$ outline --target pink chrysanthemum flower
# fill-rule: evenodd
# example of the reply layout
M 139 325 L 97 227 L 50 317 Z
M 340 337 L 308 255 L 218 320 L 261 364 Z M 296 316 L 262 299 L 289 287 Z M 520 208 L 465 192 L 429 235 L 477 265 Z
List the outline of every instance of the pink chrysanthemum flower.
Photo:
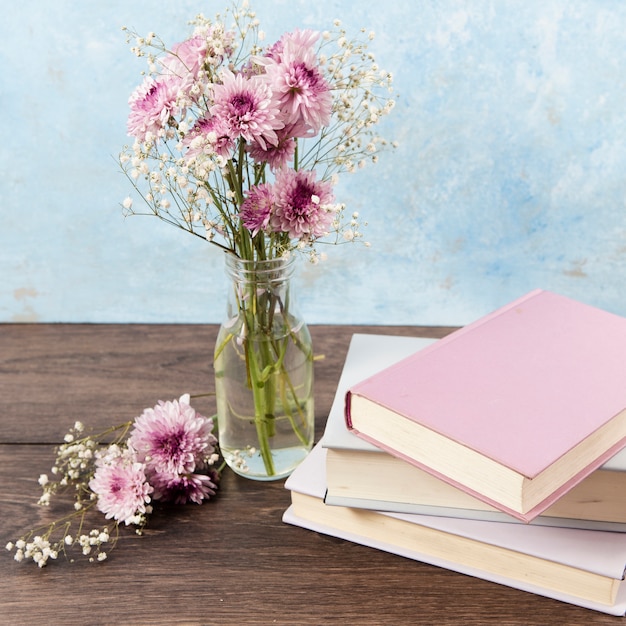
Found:
M 200 505 L 203 500 L 207 500 L 216 493 L 219 478 L 216 472 L 212 472 L 210 475 L 193 473 L 192 474 L 172 475 L 161 473 L 155 474 L 151 480 L 155 490 L 154 495 L 155 500 L 169 501 L 178 504 L 184 504 L 188 502 L 194 502 Z
M 281 60 L 265 64 L 265 78 L 278 101 L 286 124 L 303 121 L 317 132 L 324 126 L 329 125 L 332 109 L 332 98 L 329 84 L 321 72 L 313 45 L 318 38 L 318 33 L 309 30 L 299 31 L 285 35 L 281 40 L 283 49 L 279 53 L 273 52 L 273 57 L 266 57 L 271 62 L 276 56 Z
M 185 394 L 178 400 L 158 403 L 155 407 L 146 409 L 136 420 L 127 445 L 136 452 L 137 460 L 146 464 L 146 471 L 149 481 L 155 473 L 177 474 L 191 473 L 204 465 L 204 460 L 214 452 L 217 441 L 212 433 L 214 421 L 199 414 L 189 404 L 189 395 Z
M 89 487 L 97 496 L 97 507 L 106 517 L 129 525 L 137 515 L 146 513 L 146 506 L 151 500 L 152 486 L 147 482 L 143 464 L 133 460 L 129 454 L 122 454 L 107 457 L 96 463 L 97 467 L 93 477 L 89 483 Z
M 129 97 L 130 112 L 127 124 L 128 133 L 142 143 L 149 133 L 157 137 L 167 125 L 170 118 L 177 113 L 176 101 L 179 85 L 175 79 L 169 78 L 157 81 L 150 77 L 146 77 L 141 85 Z
M 294 138 L 288 136 L 279 139 L 278 144 L 274 146 L 270 145 L 262 146 L 257 143 L 252 143 L 247 150 L 253 160 L 257 163 L 267 163 L 273 172 L 280 168 L 285 166 L 294 159 L 296 143 Z
M 301 122 L 295 124 L 291 124 L 282 129 L 277 131 L 278 141 L 276 145 L 268 145 L 264 148 L 257 143 L 251 144 L 248 148 L 248 152 L 256 163 L 268 163 L 269 167 L 273 171 L 285 166 L 294 159 L 296 143 L 295 138 L 299 137 L 303 138 L 311 136 L 314 134 L 311 127 Z
M 295 29 L 293 32 L 284 34 L 281 38 L 283 46 L 283 50 L 289 45 L 291 45 L 302 48 L 308 48 L 312 50 L 319 38 L 320 33 L 309 29 Z M 281 52 L 281 59 L 283 59 L 283 54 L 285 53 Z
M 223 72 L 223 83 L 214 85 L 214 104 L 210 110 L 211 114 L 221 119 L 231 138 L 235 140 L 241 137 L 248 142 L 258 142 L 264 149 L 267 143 L 277 146 L 278 140 L 276 130 L 283 128 L 284 124 L 279 117 L 280 112 L 269 88 L 259 76 L 252 76 L 248 78 L 241 74 L 234 74 L 228 70 Z
M 283 58 L 283 52 L 285 48 L 285 42 L 291 41 L 292 45 L 307 47 L 312 48 L 319 38 L 319 33 L 309 29 L 302 30 L 297 29 L 290 33 L 284 33 L 280 39 L 266 48 L 262 57 L 255 57 L 255 61 L 260 65 L 267 65 L 271 62 L 280 63 Z
M 249 190 L 247 197 L 242 204 L 240 210 L 240 218 L 247 229 L 251 231 L 252 236 L 255 236 L 258 232 L 267 228 L 274 202 L 274 198 L 272 188 L 269 184 L 261 184 Z
M 200 70 L 204 64 L 207 53 L 207 42 L 205 38 L 200 36 L 194 36 L 186 40 L 173 46 L 172 53 L 161 59 L 161 63 L 164 75 L 169 75 L 184 79 L 185 82 L 189 80 L 195 80 L 198 76 Z
M 285 168 L 278 171 L 274 187 L 275 207 L 270 218 L 270 226 L 274 232 L 287 232 L 292 239 L 304 239 L 308 240 L 326 235 L 333 218 L 333 212 L 328 208 L 334 201 L 331 182 L 317 181 L 315 171 L 304 170 L 296 171 Z
M 279 40 L 275 42 L 264 51 L 264 58 L 276 62 L 280 62 L 281 57 L 284 46 L 284 34 Z
M 183 141 L 183 145 L 188 148 L 185 154 L 185 159 L 188 161 L 201 155 L 211 155 L 216 154 L 224 158 L 228 158 L 231 156 L 234 144 L 220 118 L 212 117 L 203 117 L 198 119 Z

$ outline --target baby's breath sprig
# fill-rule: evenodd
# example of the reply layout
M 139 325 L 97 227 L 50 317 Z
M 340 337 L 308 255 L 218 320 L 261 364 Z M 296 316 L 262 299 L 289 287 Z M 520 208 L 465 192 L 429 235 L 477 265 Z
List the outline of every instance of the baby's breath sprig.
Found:
M 55 448 L 55 462 L 51 469 L 52 478 L 47 474 L 41 474 L 38 480 L 43 492 L 38 501 L 39 505 L 49 507 L 54 496 L 72 491 L 74 503 L 72 512 L 46 525 L 41 525 L 30 530 L 14 542 L 9 542 L 6 546 L 7 550 L 14 551 L 14 559 L 19 562 L 31 559 L 40 567 L 44 567 L 51 560 L 55 560 L 61 553 L 72 561 L 71 550 L 75 549 L 92 562 L 105 560 L 108 556 L 105 548 L 112 549 L 117 541 L 119 534 L 117 521 L 84 532 L 86 514 L 96 505 L 96 495 L 88 486 L 95 472 L 95 463 L 99 447 L 112 434 L 116 433 L 115 443 L 121 442 L 132 424 L 132 420 L 92 435 L 84 435 L 85 426 L 78 420 L 64 437 L 64 443 Z M 76 534 L 71 533 L 75 522 L 78 527 Z
M 105 442 L 115 445 L 122 443 L 133 423 L 131 420 L 109 428 L 99 433 L 85 435 L 83 422 L 77 421 L 64 437 L 64 443 L 55 449 L 56 455 L 55 462 L 51 469 L 53 480 L 49 478 L 47 474 L 42 474 L 39 478 L 39 483 L 43 489 L 43 493 L 39 500 L 39 505 L 49 505 L 52 495 L 74 489 L 75 509 L 79 510 L 87 503 L 92 501 L 93 492 L 89 489 L 88 484 L 95 471 L 95 460 L 98 449 Z M 117 436 L 111 442 L 107 441 L 113 433 Z
M 396 147 L 396 142 L 390 141 L 375 132 L 375 128 L 395 107 L 397 96 L 394 91 L 392 74 L 380 68 L 367 45 L 376 37 L 373 31 L 367 32 L 362 28 L 360 35 L 350 38 L 339 20 L 334 21 L 335 30 L 324 32 L 320 49 L 321 63 L 333 87 L 333 121 L 329 126 L 321 130 L 319 139 L 301 159 L 301 167 L 326 167 L 322 177 L 329 178 L 343 172 L 353 173 L 370 163 L 375 164 L 378 160 L 378 153 L 382 148 Z M 334 44 L 334 49 L 328 48 Z

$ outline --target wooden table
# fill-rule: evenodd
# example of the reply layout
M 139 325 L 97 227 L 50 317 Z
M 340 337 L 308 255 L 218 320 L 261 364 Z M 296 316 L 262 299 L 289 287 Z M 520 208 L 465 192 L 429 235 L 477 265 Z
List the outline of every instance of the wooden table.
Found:
M 283 481 L 259 484 L 225 472 L 219 496 L 201 506 L 187 505 L 154 515 L 143 538 L 126 531 L 105 563 L 56 561 L 41 570 L 32 563 L 15 563 L 3 546 L 36 522 L 53 519 L 52 512 L 35 504 L 41 492 L 36 478 L 51 469 L 54 447 L 77 419 L 97 429 L 132 418 L 160 399 L 172 399 L 186 392 L 197 394 L 213 390 L 211 358 L 217 327 L 194 325 L 0 325 L 0 624 L 332 624 L 533 624 L 618 624 L 621 620 L 283 524 L 280 518 L 291 500 Z M 326 356 L 316 364 L 316 438 L 321 436 L 352 333 L 361 332 L 443 337 L 450 328 L 397 327 L 312 326 L 315 352 Z M 215 409 L 211 398 L 194 403 L 201 412 L 210 416 Z

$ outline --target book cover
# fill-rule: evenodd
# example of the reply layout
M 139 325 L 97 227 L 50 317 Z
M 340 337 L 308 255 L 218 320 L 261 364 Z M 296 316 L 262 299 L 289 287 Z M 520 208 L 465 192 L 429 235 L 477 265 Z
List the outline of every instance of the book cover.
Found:
M 536 290 L 353 386 L 347 393 L 345 415 L 348 428 L 375 445 L 463 489 L 482 500 L 527 522 L 532 519 L 626 445 L 626 389 L 623 384 L 625 370 L 623 356 L 626 352 L 626 319 L 548 291 Z
M 430 516 L 403 515 L 325 505 L 322 500 L 325 489 L 325 448 L 319 443 L 284 484 L 291 491 L 292 505 L 284 512 L 284 522 L 420 561 L 529 592 L 614 615 L 624 615 L 626 611 L 626 588 L 622 579 L 626 560 L 626 535 L 618 533 L 468 520 Z
M 512 522 L 521 522 L 516 518 L 508 515 L 459 489 L 400 459 L 385 452 L 349 431 L 344 420 L 344 396 L 351 386 L 417 351 L 435 343 L 435 339 L 357 333 L 352 337 L 324 432 L 323 445 L 328 449 L 326 466 L 328 482 L 325 500 L 327 504 L 388 511 Z M 620 495 L 626 492 L 626 450 L 622 450 L 531 522 L 535 524 L 626 532 L 626 499 Z

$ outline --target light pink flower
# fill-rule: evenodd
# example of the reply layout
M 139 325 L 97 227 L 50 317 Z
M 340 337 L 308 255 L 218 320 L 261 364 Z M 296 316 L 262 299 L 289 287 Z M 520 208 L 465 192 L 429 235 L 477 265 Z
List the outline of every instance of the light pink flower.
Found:
M 293 169 L 283 168 L 277 172 L 274 188 L 275 208 L 270 219 L 270 226 L 274 232 L 287 232 L 292 239 L 310 239 L 326 235 L 333 218 L 333 213 L 326 207 L 334 202 L 331 182 L 316 181 L 316 171 L 308 170 L 293 171 Z
M 255 57 L 256 62 L 262 65 L 267 64 L 267 60 L 279 63 L 283 60 L 283 52 L 285 48 L 285 42 L 290 41 L 292 45 L 308 48 L 312 48 L 319 38 L 319 32 L 308 29 L 303 30 L 297 29 L 290 33 L 284 33 L 279 40 L 267 48 L 264 52 L 264 56 L 260 58 Z
M 309 29 L 300 30 L 296 28 L 293 32 L 284 34 L 281 38 L 283 42 L 283 50 L 289 45 L 296 46 L 302 48 L 307 48 L 313 51 L 313 46 L 315 45 L 319 38 L 320 33 Z M 280 58 L 284 60 L 284 56 Z
M 223 83 L 214 85 L 214 104 L 210 109 L 210 113 L 221 120 L 233 141 L 241 137 L 248 142 L 257 142 L 264 148 L 267 143 L 275 145 L 279 142 L 275 131 L 285 126 L 279 117 L 279 110 L 269 88 L 259 76 L 252 76 L 248 78 L 241 74 L 234 74 L 228 70 L 223 72 Z
M 145 409 L 141 416 L 137 417 L 128 441 L 128 447 L 135 451 L 137 460 L 146 464 L 146 472 L 149 481 L 155 473 L 178 474 L 191 473 L 204 465 L 204 459 L 214 452 L 217 441 L 212 433 L 214 421 L 199 414 L 189 404 L 189 395 L 184 395 L 178 400 L 164 402 L 160 401 L 154 408 Z
M 127 123 L 128 133 L 139 141 L 144 142 L 148 133 L 157 136 L 166 127 L 170 117 L 177 113 L 176 101 L 179 85 L 174 78 L 155 80 L 150 77 L 146 77 L 141 85 L 130 95 L 129 102 L 131 111 Z
M 161 63 L 164 75 L 171 75 L 182 79 L 186 83 L 189 79 L 194 80 L 198 77 L 199 72 L 203 65 L 207 54 L 207 42 L 205 38 L 200 36 L 194 36 L 186 40 L 173 46 L 171 53 L 161 59 Z
M 198 119 L 183 141 L 183 145 L 188 148 L 185 154 L 185 159 L 189 160 L 203 154 L 217 154 L 225 158 L 231 158 L 234 147 L 234 142 L 230 137 L 225 126 L 220 118 L 206 116 Z
M 89 487 L 97 496 L 97 508 L 109 519 L 113 518 L 117 521 L 124 521 L 127 526 L 135 515 L 146 513 L 146 506 L 151 500 L 150 495 L 154 488 L 147 482 L 143 464 L 135 461 L 127 454 L 106 457 L 101 461 L 96 463 L 96 470 L 93 477 L 89 483 Z
M 154 500 L 169 501 L 179 504 L 183 504 L 187 502 L 194 502 L 200 505 L 203 500 L 207 500 L 216 493 L 219 478 L 216 472 L 212 472 L 211 475 L 194 473 L 191 474 L 171 475 L 164 473 L 158 473 L 153 476 L 151 480 L 155 490 L 154 495 Z
M 274 198 L 271 185 L 267 184 L 261 184 L 249 190 L 247 197 L 242 204 L 240 210 L 240 218 L 247 229 L 251 231 L 252 236 L 255 236 L 258 232 L 267 228 L 274 202 Z
M 313 45 L 318 39 L 318 33 L 309 30 L 297 31 L 287 34 L 281 39 L 282 51 L 279 47 L 272 50 L 272 57 L 266 57 L 264 77 L 279 103 L 285 124 L 291 124 L 303 121 L 317 133 L 322 127 L 329 125 L 332 109 L 332 100 L 330 88 L 320 69 Z

